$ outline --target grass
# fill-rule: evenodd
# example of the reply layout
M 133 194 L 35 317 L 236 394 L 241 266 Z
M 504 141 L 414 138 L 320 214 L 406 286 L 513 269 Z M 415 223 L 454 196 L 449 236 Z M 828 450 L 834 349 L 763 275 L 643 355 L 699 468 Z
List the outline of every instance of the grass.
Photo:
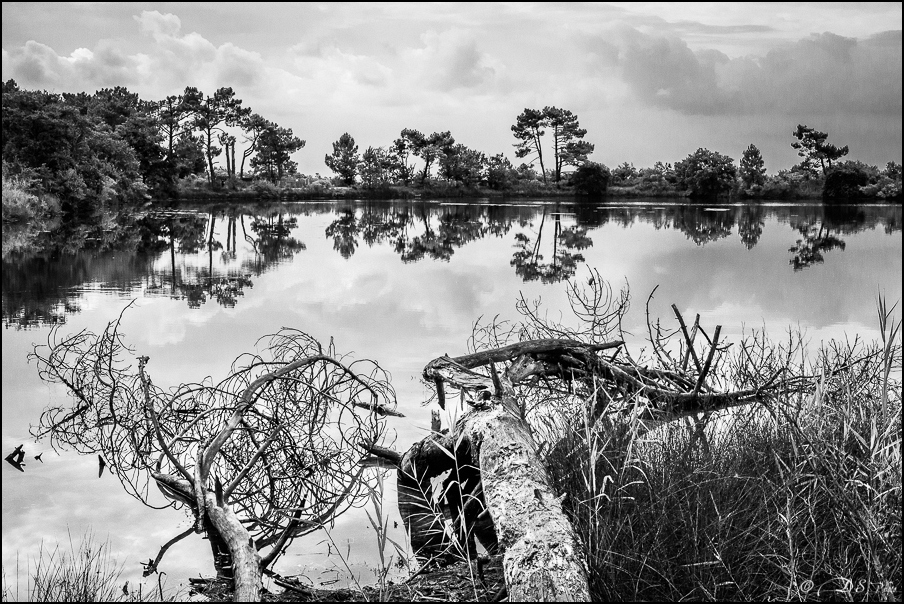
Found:
M 121 582 L 123 566 L 110 556 L 110 541 L 96 543 L 93 533 L 87 532 L 77 546 L 69 533 L 68 550 L 57 545 L 51 550 L 42 542 L 36 559 L 27 560 L 26 594 L 19 593 L 19 568 L 17 562 L 15 585 L 8 584 L 5 567 L 3 571 L 2 602 L 28 601 L 35 602 L 87 602 L 106 601 L 121 602 L 174 601 L 179 594 L 167 593 L 160 574 L 156 585 L 146 591 L 143 584 L 135 585 L 126 581 Z
M 901 381 L 900 325 L 880 298 L 878 310 L 882 339 L 872 346 L 834 343 L 820 351 L 814 369 L 821 377 L 816 388 L 804 394 L 789 394 L 778 404 L 738 409 L 711 418 L 702 434 L 677 421 L 648 434 L 636 420 L 617 419 L 591 430 L 583 422 L 559 418 L 558 429 L 562 439 L 547 455 L 548 468 L 558 491 L 567 493 L 566 508 L 585 547 L 593 600 L 842 600 L 901 600 L 902 548 Z
M 9 174 L 10 170 L 4 163 L 2 174 L 2 220 L 4 224 L 12 222 L 26 222 L 38 220 L 59 213 L 59 201 L 49 195 L 37 195 L 32 191 L 34 183 L 33 179 L 29 179 L 21 176 Z

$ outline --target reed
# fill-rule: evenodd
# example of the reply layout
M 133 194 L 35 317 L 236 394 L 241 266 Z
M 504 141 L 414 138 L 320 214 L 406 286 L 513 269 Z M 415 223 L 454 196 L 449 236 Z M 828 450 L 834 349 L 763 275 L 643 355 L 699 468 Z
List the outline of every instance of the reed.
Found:
M 156 583 L 148 588 L 143 584 L 135 584 L 122 580 L 123 566 L 112 557 L 110 542 L 98 543 L 90 529 L 77 544 L 73 541 L 72 534 L 68 532 L 68 549 L 57 544 L 51 549 L 41 542 L 37 557 L 26 561 L 25 595 L 19 592 L 21 568 L 17 564 L 15 582 L 12 586 L 7 579 L 6 568 L 3 568 L 2 602 L 26 601 L 35 602 L 138 602 L 177 601 L 182 594 L 165 588 L 162 577 L 158 575 Z
M 709 418 L 704 427 L 674 422 L 648 433 L 639 421 L 628 418 L 612 418 L 588 430 L 587 422 L 563 417 L 549 420 L 545 430 L 562 438 L 545 456 L 550 473 L 585 546 L 593 598 L 617 600 L 899 600 L 902 576 L 901 327 L 880 297 L 879 308 L 881 341 L 868 346 L 857 340 L 826 345 L 809 366 L 821 378 L 810 392 L 788 394 L 775 404 L 731 410 Z

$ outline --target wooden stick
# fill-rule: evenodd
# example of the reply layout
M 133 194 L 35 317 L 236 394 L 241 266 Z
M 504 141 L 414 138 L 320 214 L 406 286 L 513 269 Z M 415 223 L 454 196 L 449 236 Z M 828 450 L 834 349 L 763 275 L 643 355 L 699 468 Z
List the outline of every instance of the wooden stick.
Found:
M 717 325 L 715 329 L 711 347 L 706 361 L 702 371 L 701 371 L 694 389 L 692 393 L 693 397 L 697 395 L 703 383 L 707 373 L 709 372 L 711 365 L 717 346 L 720 334 L 721 326 Z
M 683 318 L 675 304 L 672 304 L 671 306 L 679 322 L 680 327 L 688 346 L 691 356 L 693 359 L 698 372 L 702 372 L 700 362 L 693 347 L 693 341 L 689 335 Z

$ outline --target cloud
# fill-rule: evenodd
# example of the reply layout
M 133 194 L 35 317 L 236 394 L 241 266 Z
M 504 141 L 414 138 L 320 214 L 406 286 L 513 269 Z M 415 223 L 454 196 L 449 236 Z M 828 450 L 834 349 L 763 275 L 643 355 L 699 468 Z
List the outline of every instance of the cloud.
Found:
M 294 64 L 300 76 L 318 82 L 318 88 L 323 89 L 341 88 L 345 85 L 381 88 L 388 86 L 393 76 L 393 70 L 374 57 L 343 50 L 332 44 L 323 45 L 317 44 L 301 43 L 289 49 L 295 56 Z
M 850 112 L 899 117 L 902 111 L 901 60 L 901 31 L 886 32 L 861 40 L 828 33 L 817 34 L 769 51 L 765 56 L 732 58 L 716 50 L 692 50 L 683 39 L 670 35 L 647 34 L 631 28 L 623 28 L 595 44 L 595 49 L 608 47 L 616 49 L 600 55 L 618 67 L 621 79 L 628 84 L 636 97 L 648 104 L 692 115 L 750 115 L 754 114 L 823 115 Z
M 178 16 L 171 14 L 162 14 L 157 11 L 142 11 L 142 13 L 132 18 L 139 23 L 142 33 L 151 35 L 155 40 L 159 41 L 176 36 L 181 28 L 181 21 Z
M 108 43 L 102 42 L 98 44 L 94 51 L 84 48 L 75 49 L 68 57 L 60 56 L 50 47 L 35 41 L 28 41 L 23 47 L 9 51 L 4 50 L 3 63 L 3 71 L 10 74 L 21 85 L 25 87 L 43 88 L 61 90 L 82 90 L 85 80 L 99 87 L 129 84 L 136 81 L 136 70 L 138 63 L 135 58 L 127 56 Z
M 422 35 L 423 48 L 410 50 L 407 54 L 412 63 L 418 66 L 423 81 L 431 83 L 435 88 L 445 91 L 480 88 L 493 82 L 496 72 L 487 62 L 487 57 L 479 51 L 473 35 L 458 29 L 452 29 L 439 33 L 431 30 Z
M 42 88 L 60 91 L 81 91 L 116 85 L 134 86 L 139 93 L 160 96 L 162 90 L 175 92 L 190 84 L 205 89 L 227 86 L 253 88 L 258 85 L 268 66 L 260 54 L 239 48 L 230 42 L 217 46 L 196 32 L 181 34 L 181 20 L 174 14 L 162 14 L 156 11 L 144 11 L 134 18 L 142 34 L 153 41 L 153 46 L 145 53 L 126 54 L 112 41 L 100 40 L 94 49 L 78 48 L 68 56 L 60 56 L 50 46 L 31 40 L 19 48 L 3 53 L 3 71 L 25 88 Z
M 22 87 L 76 92 L 123 84 L 149 101 L 178 93 L 190 84 L 207 93 L 227 85 L 258 113 L 294 130 L 309 143 L 296 157 L 302 172 L 323 171 L 322 154 L 343 131 L 351 132 L 362 146 L 388 144 L 404 126 L 427 131 L 451 130 L 459 141 L 490 153 L 511 149 L 510 123 L 524 107 L 561 106 L 576 112 L 597 146 L 597 160 L 646 162 L 682 155 L 704 144 L 724 151 L 755 139 L 764 153 L 770 150 L 764 139 L 774 136 L 771 161 L 782 165 L 797 160 L 785 138 L 796 123 L 815 125 L 853 148 L 874 148 L 875 161 L 900 154 L 901 102 L 901 32 L 866 35 L 891 17 L 863 17 L 863 11 L 832 12 L 836 21 L 805 19 L 799 9 L 763 16 L 763 7 L 713 11 L 630 6 L 514 5 L 413 7 L 406 5 L 304 5 L 252 19 L 233 5 L 211 13 L 209 7 L 182 5 L 177 15 L 155 10 L 66 8 L 67 19 L 80 26 L 61 30 L 29 5 L 4 6 L 3 76 L 15 78 Z M 821 34 L 798 39 L 809 27 L 849 34 Z M 669 135 L 652 146 L 648 141 L 666 131 Z M 648 135 L 636 137 L 638 123 Z M 119 38 L 104 39 L 113 30 Z
M 230 43 L 226 43 L 218 48 L 215 62 L 218 70 L 217 74 L 219 82 L 228 82 L 237 87 L 251 88 L 260 84 L 261 76 L 264 71 L 265 61 L 258 53 L 242 49 Z
M 622 77 L 633 89 L 638 96 L 654 105 L 675 109 L 685 113 L 723 113 L 729 104 L 728 96 L 718 85 L 715 66 L 729 61 L 728 57 L 717 51 L 695 53 L 679 38 L 671 36 L 655 36 L 645 35 L 635 30 L 623 30 L 622 42 L 618 58 Z
M 826 33 L 811 36 L 794 44 L 770 51 L 764 58 L 753 60 L 732 61 L 721 74 L 724 84 L 735 87 L 737 94 L 736 108 L 744 112 L 771 111 L 788 114 L 835 114 L 845 112 L 900 116 L 902 108 L 901 95 L 901 31 L 879 35 L 876 39 L 859 40 Z
M 677 21 L 669 24 L 674 31 L 678 31 L 692 33 L 717 34 L 735 34 L 758 33 L 766 33 L 776 31 L 773 27 L 765 25 L 748 24 L 734 25 L 718 25 L 706 24 L 696 21 Z

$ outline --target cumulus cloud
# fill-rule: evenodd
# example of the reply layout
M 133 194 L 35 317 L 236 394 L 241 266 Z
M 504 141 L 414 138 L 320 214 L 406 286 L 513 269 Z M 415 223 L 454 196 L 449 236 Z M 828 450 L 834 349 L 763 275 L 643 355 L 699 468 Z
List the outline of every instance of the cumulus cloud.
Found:
M 181 34 L 181 21 L 176 15 L 144 10 L 134 18 L 142 34 L 154 42 L 145 53 L 126 54 L 114 42 L 102 40 L 92 49 L 78 48 L 68 56 L 60 56 L 50 46 L 34 41 L 28 41 L 22 47 L 3 52 L 3 72 L 26 88 L 41 88 L 62 91 L 81 91 L 116 85 L 134 86 L 138 92 L 158 96 L 160 90 L 175 91 L 190 85 L 205 89 L 226 86 L 254 88 L 269 67 L 258 53 L 242 49 L 231 43 L 216 46 L 197 32 Z
M 214 62 L 217 68 L 217 78 L 219 82 L 228 83 L 233 86 L 248 88 L 252 88 L 260 84 L 265 65 L 264 59 L 257 53 L 242 49 L 230 43 L 226 43 L 218 48 Z
M 693 51 L 681 38 L 667 35 L 646 34 L 634 29 L 625 29 L 598 45 L 609 46 L 615 50 L 604 54 L 620 68 L 620 76 L 640 99 L 652 105 L 675 110 L 687 114 L 716 115 L 768 114 L 830 114 L 850 112 L 900 116 L 902 110 L 901 93 L 901 31 L 887 32 L 862 40 L 823 33 L 769 51 L 765 56 L 732 58 L 716 50 Z
M 181 28 L 181 21 L 178 16 L 171 14 L 162 14 L 157 11 L 142 11 L 142 13 L 133 17 L 139 24 L 141 32 L 152 36 L 155 40 L 159 41 L 176 36 Z
M 342 50 L 334 45 L 312 45 L 308 43 L 301 43 L 289 49 L 295 56 L 294 64 L 300 76 L 318 82 L 318 86 L 332 89 L 346 85 L 382 88 L 389 84 L 394 71 L 375 57 Z
M 490 58 L 479 50 L 473 34 L 460 29 L 453 28 L 442 32 L 428 31 L 421 36 L 423 47 L 406 49 L 402 54 L 403 62 L 421 83 L 441 91 L 470 90 L 484 88 L 493 84 L 498 72 L 490 63 Z
M 637 95 L 653 104 L 689 113 L 720 113 L 726 110 L 728 102 L 727 95 L 719 88 L 714 66 L 729 61 L 728 57 L 718 52 L 695 53 L 678 37 L 645 35 L 635 30 L 627 30 L 622 32 L 618 57 L 622 77 L 633 89 Z
M 403 105 L 433 107 L 454 105 L 465 102 L 470 95 L 484 95 L 502 90 L 505 86 L 504 67 L 481 50 L 473 33 L 453 28 L 444 31 L 428 30 L 414 43 L 399 46 L 387 45 L 375 52 L 362 53 L 351 50 L 348 45 L 319 41 L 305 40 L 292 47 L 293 72 L 320 92 L 331 96 L 336 103 L 352 102 L 360 108 L 362 101 L 369 106 L 396 107 Z
M 137 60 L 122 53 L 108 43 L 100 43 L 94 51 L 84 48 L 78 48 L 68 56 L 59 56 L 50 46 L 34 41 L 28 41 L 23 47 L 9 51 L 4 50 L 3 70 L 24 87 L 63 90 L 83 90 L 85 81 L 99 87 L 122 85 L 127 85 L 136 81 Z

